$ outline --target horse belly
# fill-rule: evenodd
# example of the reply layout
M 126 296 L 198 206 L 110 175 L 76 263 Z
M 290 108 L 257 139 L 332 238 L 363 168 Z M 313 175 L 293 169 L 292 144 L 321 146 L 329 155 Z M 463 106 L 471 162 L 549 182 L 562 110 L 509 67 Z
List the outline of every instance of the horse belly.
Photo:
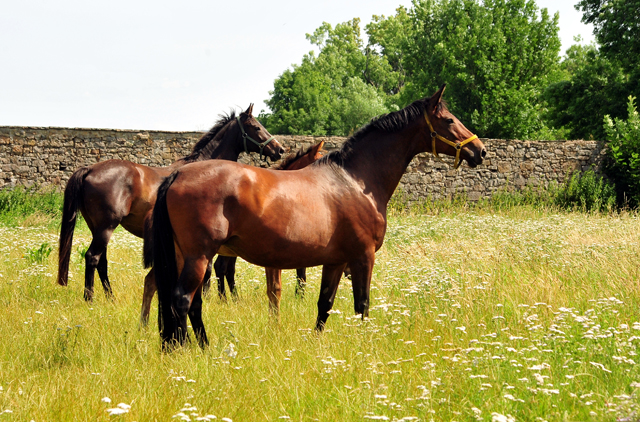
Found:
M 219 253 L 239 256 L 251 263 L 262 266 L 285 269 L 315 266 L 330 263 L 342 263 L 343 256 L 338 245 L 333 242 L 336 234 L 335 228 L 331 224 L 331 219 L 319 212 L 313 213 L 312 219 L 307 212 L 281 212 L 281 218 L 276 221 L 263 221 L 259 224 L 250 225 L 246 231 L 238 232 L 227 241 Z

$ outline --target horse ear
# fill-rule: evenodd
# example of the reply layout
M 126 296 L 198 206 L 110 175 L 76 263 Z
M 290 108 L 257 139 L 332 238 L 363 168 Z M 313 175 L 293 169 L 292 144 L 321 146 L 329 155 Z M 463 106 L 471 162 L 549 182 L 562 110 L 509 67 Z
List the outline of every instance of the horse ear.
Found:
M 252 116 L 252 112 L 254 104 L 252 103 L 251 103 L 247 110 L 245 112 L 248 116 Z
M 433 104 L 434 110 L 441 101 L 442 99 L 442 97 L 446 87 L 446 84 L 447 83 L 443 84 L 441 88 L 434 94 L 432 98 L 435 100 Z
M 324 141 L 322 141 L 316 145 L 312 148 L 312 151 L 314 156 L 320 152 L 324 144 Z

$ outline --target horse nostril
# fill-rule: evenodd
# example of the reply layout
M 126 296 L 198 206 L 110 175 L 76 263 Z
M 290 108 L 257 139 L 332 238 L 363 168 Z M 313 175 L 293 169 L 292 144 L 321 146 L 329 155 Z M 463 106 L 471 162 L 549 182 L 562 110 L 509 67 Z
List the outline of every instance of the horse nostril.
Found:
M 481 152 L 481 157 L 484 158 L 485 158 L 487 153 L 485 148 L 483 148 Z
M 285 151 L 283 147 L 280 147 L 278 152 L 279 152 L 280 155 L 282 155 L 286 152 Z

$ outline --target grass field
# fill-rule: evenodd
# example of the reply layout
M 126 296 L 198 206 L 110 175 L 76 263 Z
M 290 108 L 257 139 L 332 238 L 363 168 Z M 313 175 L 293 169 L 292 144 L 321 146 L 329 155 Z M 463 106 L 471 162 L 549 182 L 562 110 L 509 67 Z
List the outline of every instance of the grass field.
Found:
M 28 218 L 20 227 L 0 226 L 0 328 L 0 421 L 58 421 L 247 420 L 346 421 L 379 420 L 464 421 L 640 421 L 640 355 L 640 221 L 635 214 L 584 214 L 515 207 L 502 211 L 456 209 L 430 214 L 404 214 L 391 217 L 384 247 L 379 251 L 373 277 L 370 317 L 366 322 L 354 317 L 350 281 L 344 278 L 324 334 L 314 333 L 320 270 L 310 268 L 307 298 L 294 298 L 294 271 L 285 271 L 281 318 L 278 323 L 269 317 L 263 270 L 245 263 L 238 265 L 239 301 L 223 302 L 212 295 L 205 300 L 204 316 L 212 346 L 203 351 L 193 344 L 169 354 L 161 354 L 154 307 L 149 328 L 138 327 L 142 288 L 141 241 L 119 229 L 110 244 L 108 264 L 116 299 L 107 301 L 98 282 L 95 302 L 87 304 L 82 298 L 84 264 L 81 253 L 91 239 L 85 226 L 76 231 L 69 287 L 56 286 L 57 230 L 44 218 Z

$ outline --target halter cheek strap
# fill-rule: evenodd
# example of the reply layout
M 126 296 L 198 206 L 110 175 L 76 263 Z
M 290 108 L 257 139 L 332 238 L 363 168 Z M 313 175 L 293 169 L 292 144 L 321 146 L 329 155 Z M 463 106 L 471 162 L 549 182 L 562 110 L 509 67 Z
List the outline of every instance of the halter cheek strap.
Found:
M 436 150 L 436 138 L 441 141 L 451 146 L 456 149 L 456 153 L 454 165 L 454 169 L 457 169 L 461 165 L 460 154 L 463 146 L 472 141 L 478 138 L 476 134 L 468 138 L 461 142 L 457 143 L 451 141 L 447 139 L 440 135 L 436 132 L 431 124 L 426 112 L 425 110 L 424 117 L 426 122 L 429 128 L 432 140 L 432 152 L 436 158 L 440 161 L 442 161 L 438 154 Z
M 255 144 L 260 148 L 259 152 L 260 156 L 260 160 L 263 160 L 263 150 L 271 141 L 275 139 L 275 136 L 272 136 L 265 141 L 261 143 L 257 141 L 248 135 L 245 131 L 242 123 L 239 116 L 237 116 L 237 121 L 239 126 L 242 133 L 244 148 L 246 153 L 249 153 L 247 146 L 247 139 Z

